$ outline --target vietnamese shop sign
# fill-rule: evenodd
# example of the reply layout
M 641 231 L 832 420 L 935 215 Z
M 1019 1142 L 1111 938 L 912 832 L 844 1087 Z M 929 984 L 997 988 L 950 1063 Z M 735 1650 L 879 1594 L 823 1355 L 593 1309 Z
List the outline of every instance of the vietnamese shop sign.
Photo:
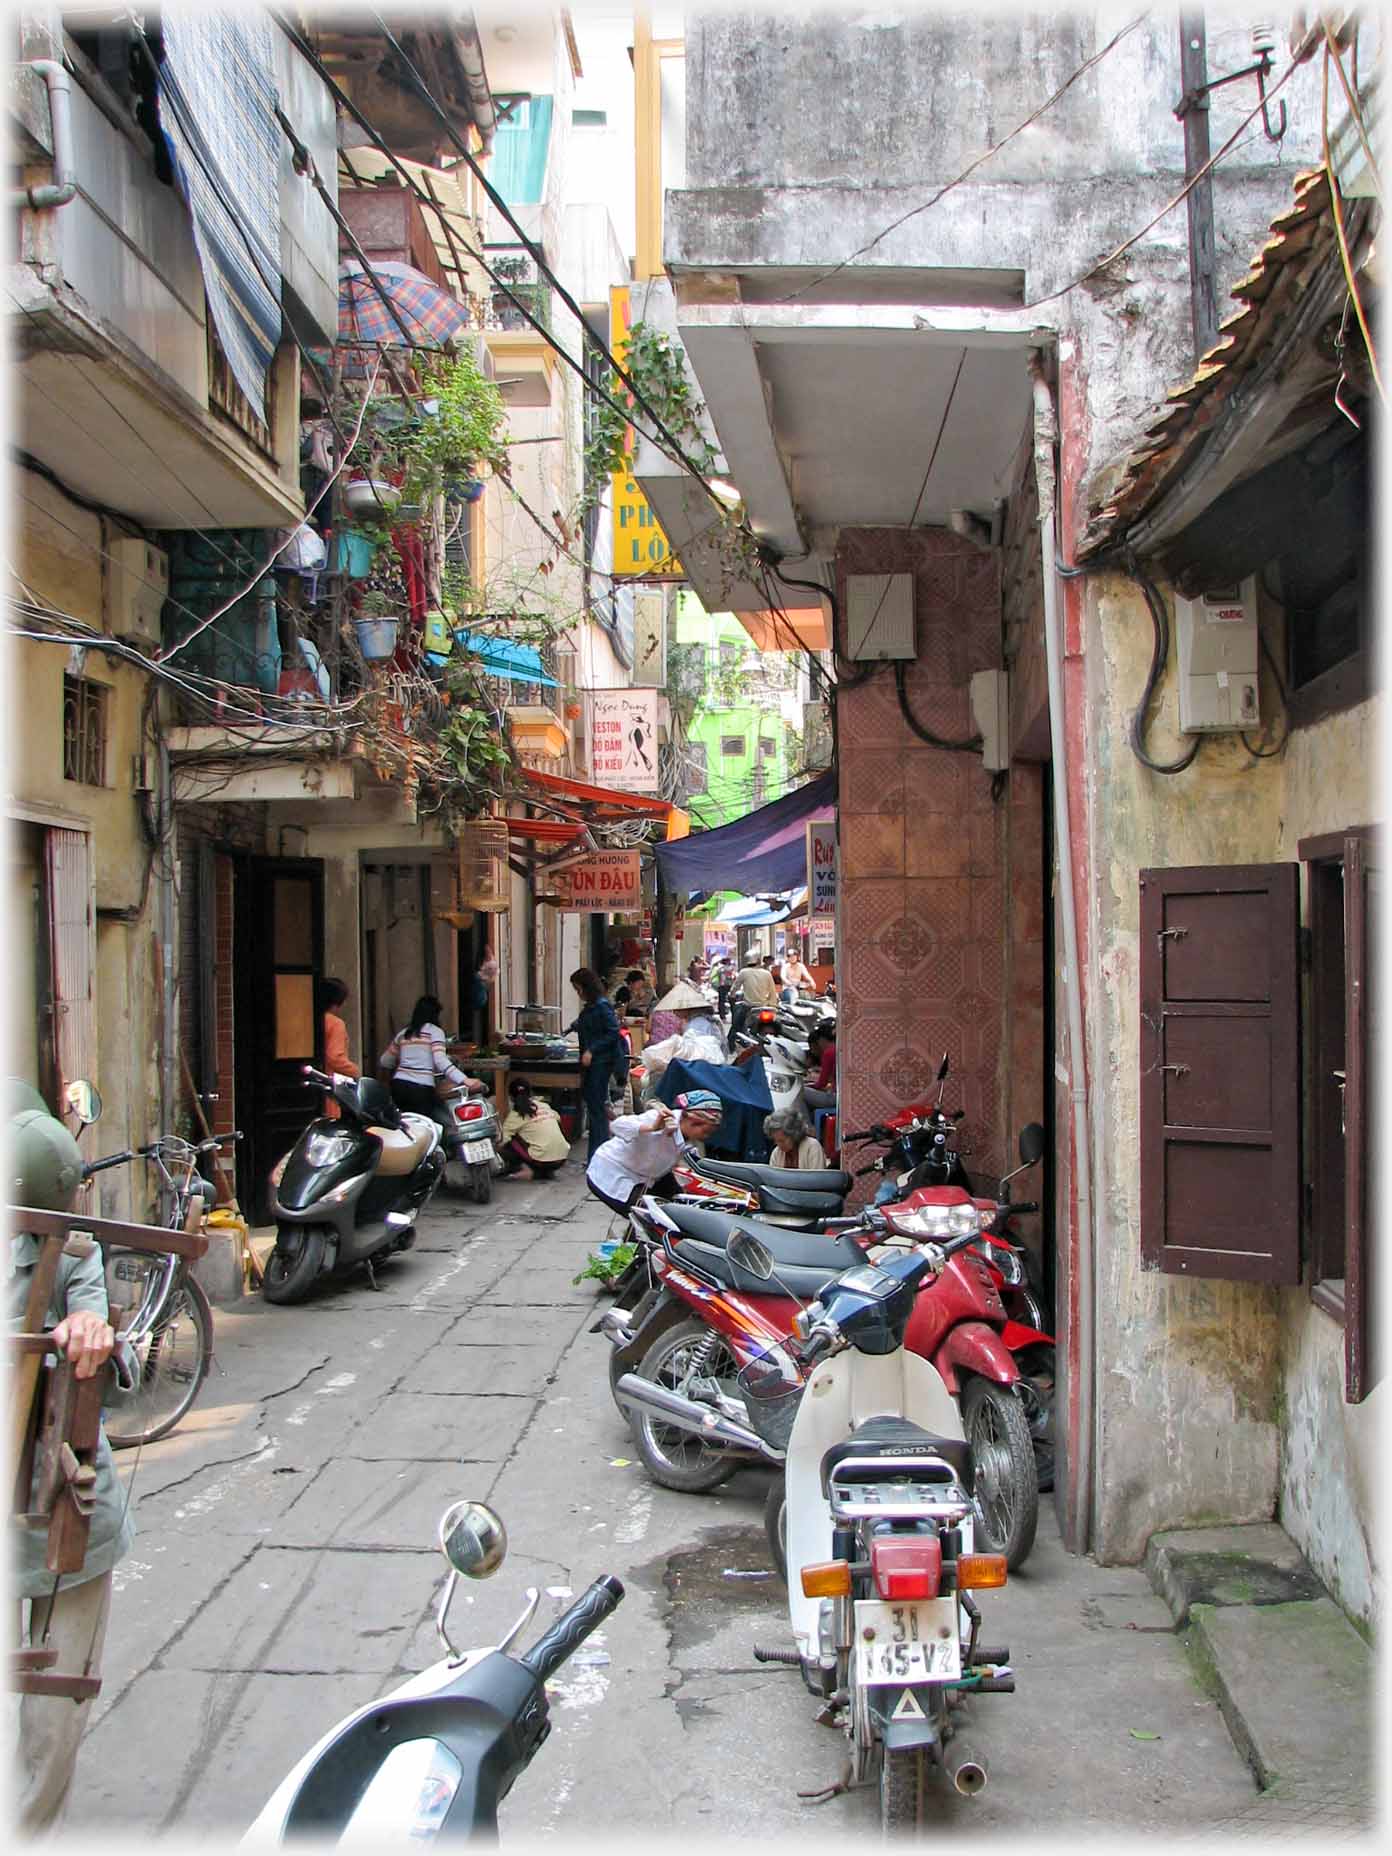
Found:
M 638 912 L 641 906 L 640 852 L 635 851 L 602 851 L 555 874 L 556 905 L 567 912 Z
M 809 917 L 834 916 L 836 909 L 837 885 L 837 829 L 834 821 L 812 821 L 806 825 L 808 910 Z
M 657 795 L 659 788 L 657 736 L 659 691 L 654 688 L 591 692 L 591 766 L 597 782 L 622 791 Z

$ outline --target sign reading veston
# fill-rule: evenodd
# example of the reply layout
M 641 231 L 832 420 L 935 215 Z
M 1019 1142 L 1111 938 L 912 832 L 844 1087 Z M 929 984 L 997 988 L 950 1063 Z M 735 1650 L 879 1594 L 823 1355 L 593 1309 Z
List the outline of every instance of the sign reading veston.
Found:
M 659 790 L 659 770 L 657 741 L 659 692 L 655 688 L 591 692 L 591 764 L 596 781 L 622 791 L 656 795 Z
M 834 821 L 812 822 L 806 825 L 807 858 L 808 916 L 813 917 L 835 916 L 837 881 L 837 829 Z
M 554 880 L 558 908 L 574 912 L 598 911 L 621 913 L 638 910 L 641 905 L 640 852 L 612 850 L 596 853 L 584 861 L 557 872 Z
M 682 571 L 666 537 L 631 472 L 623 470 L 612 475 L 612 513 L 613 527 L 612 570 L 616 576 L 681 579 Z M 625 286 L 612 286 L 610 292 L 610 349 L 620 366 L 624 365 L 631 323 L 630 290 Z M 634 432 L 629 426 L 627 446 L 631 454 L 634 444 Z

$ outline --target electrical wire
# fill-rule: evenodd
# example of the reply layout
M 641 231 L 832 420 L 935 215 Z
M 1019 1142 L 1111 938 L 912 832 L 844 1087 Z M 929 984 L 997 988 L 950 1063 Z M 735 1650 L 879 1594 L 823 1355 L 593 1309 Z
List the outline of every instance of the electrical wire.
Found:
M 248 583 L 205 618 L 181 639 L 167 648 L 161 647 L 159 655 L 162 660 L 174 656 L 228 612 L 254 589 L 296 539 L 297 529 L 291 529 Z M 367 383 L 355 426 L 342 456 L 313 499 L 307 506 L 301 526 L 308 521 L 347 465 L 360 435 L 368 406 L 381 366 L 380 359 Z
M 1262 114 L 1294 73 L 1298 65 L 1292 61 L 1274 85 L 1266 90 L 1260 102 L 1239 124 L 1227 141 L 1144 226 L 1124 240 L 1106 256 L 1093 264 L 1070 283 L 1021 307 L 1034 309 L 1062 298 L 1108 267 L 1152 230 L 1190 194 L 1234 148 L 1257 116 Z
M 1380 172 L 1372 149 L 1363 113 L 1356 95 L 1357 67 L 1357 26 L 1353 44 L 1354 83 L 1353 87 L 1343 65 L 1341 52 L 1331 24 L 1326 16 L 1322 21 L 1326 41 L 1325 50 L 1326 63 L 1325 86 L 1327 97 L 1327 68 L 1331 55 L 1338 73 L 1350 113 L 1360 139 L 1380 206 L 1384 200 Z
M 1169 655 L 1169 621 L 1163 598 L 1134 555 L 1128 553 L 1125 570 L 1142 591 L 1151 615 L 1154 632 L 1152 660 L 1141 699 L 1132 717 L 1129 733 L 1130 744 L 1135 757 L 1152 772 L 1166 776 L 1178 774 L 1188 768 L 1196 758 L 1204 737 L 1198 734 L 1184 754 L 1171 762 L 1159 762 L 1150 755 L 1145 745 L 1150 705 Z
M 1324 166 L 1336 230 L 1338 247 L 1348 289 L 1365 346 L 1372 374 L 1380 399 L 1386 399 L 1374 344 L 1351 261 L 1338 181 L 1333 165 L 1328 132 L 1328 82 L 1330 51 L 1326 43 L 1323 67 L 1321 135 Z
M 1073 71 L 1059 88 L 997 143 L 989 147 L 963 170 L 925 201 L 901 214 L 870 240 L 828 271 L 823 273 L 780 301 L 786 304 L 792 303 L 837 275 L 873 250 L 902 225 L 932 208 L 1011 142 L 1017 136 L 1047 113 L 1081 77 L 1104 60 L 1117 45 L 1140 25 L 1147 15 L 1143 13 L 1119 30 L 1107 44 Z
M 1279 740 L 1269 747 L 1253 746 L 1245 730 L 1238 731 L 1244 747 L 1255 759 L 1280 757 L 1288 743 L 1291 731 L 1289 700 L 1284 680 L 1264 634 L 1258 626 L 1258 636 L 1260 648 L 1269 666 L 1280 696 L 1285 724 Z
M 899 707 L 905 723 L 916 737 L 933 747 L 952 751 L 980 754 L 983 748 L 982 737 L 978 734 L 966 739 L 953 739 L 939 736 L 925 727 L 912 712 L 907 691 L 907 666 L 904 660 L 895 661 L 894 669 L 896 692 Z

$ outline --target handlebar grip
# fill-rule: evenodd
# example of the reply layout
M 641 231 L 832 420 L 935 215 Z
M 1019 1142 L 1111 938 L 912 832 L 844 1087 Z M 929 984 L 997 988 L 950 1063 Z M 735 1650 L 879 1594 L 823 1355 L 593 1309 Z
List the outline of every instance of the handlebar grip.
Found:
M 580 1645 L 615 1609 L 624 1596 L 624 1585 L 611 1574 L 596 1580 L 588 1589 L 517 1661 L 544 1682 L 578 1649 Z
M 1002 1204 L 999 1209 L 998 1216 L 1008 1217 L 1013 1214 L 1029 1214 L 1038 1213 L 1040 1209 L 1039 1202 L 1031 1201 L 1007 1202 Z
M 99 1172 L 129 1162 L 134 1156 L 130 1149 L 89 1163 L 83 1163 L 81 1176 L 84 1180 Z

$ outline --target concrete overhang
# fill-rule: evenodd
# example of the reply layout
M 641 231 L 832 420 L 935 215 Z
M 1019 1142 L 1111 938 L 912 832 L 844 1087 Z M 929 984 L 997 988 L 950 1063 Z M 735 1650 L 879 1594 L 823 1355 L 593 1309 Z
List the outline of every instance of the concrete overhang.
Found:
M 943 525 L 954 511 L 967 510 L 988 519 L 1005 494 L 1031 407 L 1028 353 L 1054 341 L 1054 330 L 1028 311 L 942 304 L 799 305 L 681 300 L 675 323 L 753 532 L 799 579 L 825 577 L 844 527 Z M 716 544 L 717 507 L 690 477 L 644 440 L 635 474 L 706 608 L 768 614 L 769 586 L 734 572 Z M 807 624 L 814 603 L 802 594 L 803 611 L 789 615 Z M 800 598 L 774 581 L 774 593 Z

